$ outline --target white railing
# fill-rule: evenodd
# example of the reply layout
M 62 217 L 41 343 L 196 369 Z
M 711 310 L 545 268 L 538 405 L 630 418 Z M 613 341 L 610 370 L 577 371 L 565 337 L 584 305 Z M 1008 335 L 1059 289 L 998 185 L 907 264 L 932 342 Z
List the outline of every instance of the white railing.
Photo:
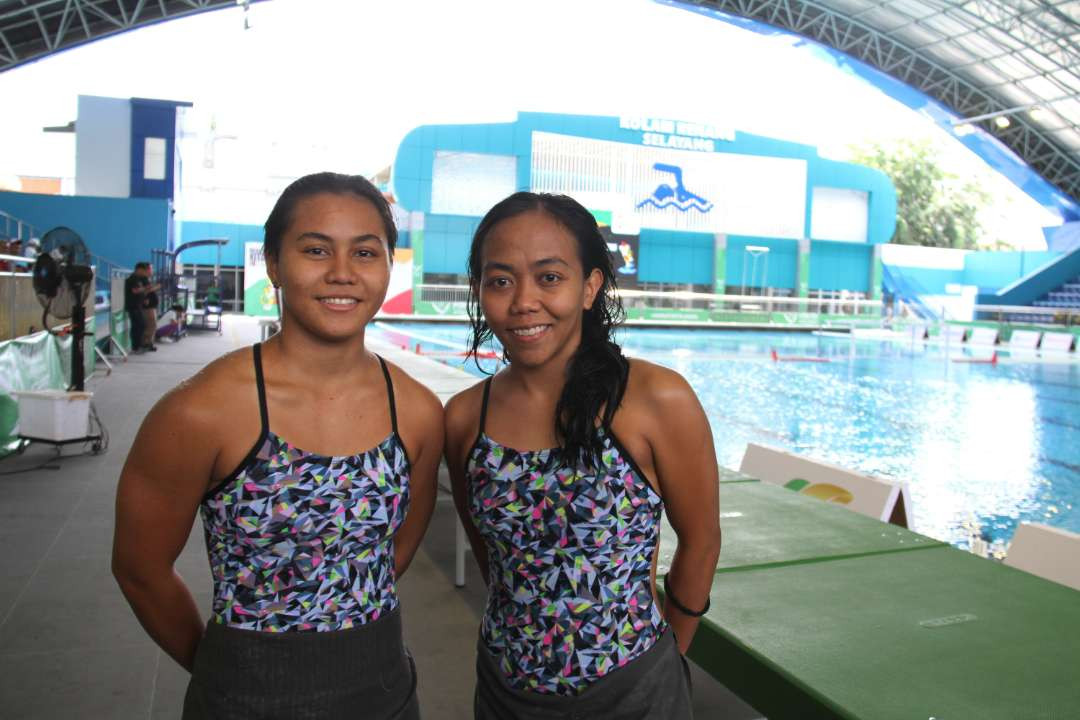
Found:
M 653 291 L 624 289 L 617 292 L 626 308 L 695 309 L 722 310 L 744 312 L 795 312 L 863 316 L 867 315 L 880 316 L 884 307 L 883 301 L 852 298 L 808 298 L 752 295 L 735 295 L 706 293 L 690 291 Z M 425 302 L 459 304 L 464 305 L 469 299 L 470 287 L 462 285 L 421 284 L 417 286 L 419 300 Z
M 415 287 L 418 294 L 418 299 L 425 302 L 459 304 L 463 306 L 468 302 L 470 291 L 469 286 L 426 284 L 422 284 Z
M 922 320 L 913 308 L 899 299 L 890 307 L 881 300 L 837 297 L 827 298 L 812 298 L 704 293 L 691 291 L 622 290 L 618 293 L 626 310 L 706 310 L 712 312 L 744 314 L 749 318 L 771 313 L 788 315 L 793 323 L 802 318 L 804 322 L 810 316 L 831 316 L 843 327 L 843 319 L 880 321 L 883 325 L 895 323 L 900 325 L 915 324 L 937 327 L 950 322 L 990 321 L 1028 324 L 1055 327 L 1080 325 L 1080 309 L 1022 306 L 974 305 L 969 319 L 952 316 L 942 308 L 936 308 L 940 316 L 935 320 Z M 422 284 L 417 286 L 417 299 L 440 307 L 443 315 L 464 315 L 471 289 L 464 285 Z
M 677 308 L 745 312 L 787 312 L 861 316 L 880 316 L 885 306 L 881 300 L 842 297 L 820 298 L 705 293 L 692 291 L 651 291 L 622 289 L 617 292 L 626 308 Z
M 35 237 L 41 237 L 36 227 L 5 212 L 0 211 L 0 223 L 4 227 L 0 234 L 3 239 L 18 240 L 24 243 Z

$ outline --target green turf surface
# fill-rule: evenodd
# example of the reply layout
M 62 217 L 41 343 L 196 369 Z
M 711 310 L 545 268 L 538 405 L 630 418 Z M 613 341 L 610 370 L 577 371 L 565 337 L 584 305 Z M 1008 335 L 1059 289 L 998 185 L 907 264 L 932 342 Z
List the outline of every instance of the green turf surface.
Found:
M 858 514 L 840 505 L 829 503 L 771 484 L 755 482 L 727 482 L 720 485 L 720 504 L 723 544 L 717 572 L 747 569 L 751 567 L 807 562 L 876 553 L 893 552 L 941 546 L 940 542 L 905 529 Z M 667 572 L 676 543 L 674 532 L 666 522 L 662 530 L 660 560 L 661 572 Z
M 690 655 L 703 667 L 772 720 L 787 718 L 864 718 L 868 720 L 902 720 L 933 718 L 940 720 L 1061 720 L 1080 716 L 1080 592 L 945 546 L 913 552 L 891 553 L 718 574 L 713 586 L 712 607 L 697 635 Z
M 742 482 L 758 482 L 757 479 L 737 471 L 718 466 L 720 484 Z

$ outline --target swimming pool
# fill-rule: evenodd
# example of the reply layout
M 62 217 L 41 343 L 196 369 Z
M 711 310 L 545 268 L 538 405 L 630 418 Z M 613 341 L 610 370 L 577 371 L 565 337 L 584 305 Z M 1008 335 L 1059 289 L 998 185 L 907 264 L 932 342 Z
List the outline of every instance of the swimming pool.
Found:
M 627 328 L 619 336 L 626 353 L 668 366 L 682 373 L 697 391 L 711 422 L 719 463 L 737 469 L 747 442 L 766 444 L 863 472 L 910 483 L 914 530 L 962 547 L 968 543 L 972 522 L 989 541 L 1008 542 L 1019 521 L 1034 521 L 1080 533 L 1080 364 L 1069 362 L 1040 363 L 999 351 L 999 364 L 952 362 L 954 358 L 985 359 L 992 350 L 949 348 L 930 344 L 820 336 L 802 333 Z M 432 351 L 464 350 L 468 330 L 464 325 L 396 324 L 377 326 L 386 338 Z M 830 362 L 772 362 L 770 354 L 774 348 L 780 357 L 822 357 Z M 445 361 L 461 367 L 461 358 L 443 357 Z M 479 375 L 471 363 L 464 369 Z

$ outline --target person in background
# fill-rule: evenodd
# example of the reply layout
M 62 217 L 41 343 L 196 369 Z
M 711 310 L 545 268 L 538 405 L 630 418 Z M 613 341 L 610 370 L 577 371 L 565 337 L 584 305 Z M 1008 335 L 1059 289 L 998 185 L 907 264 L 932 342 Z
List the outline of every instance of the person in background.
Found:
M 186 311 L 183 305 L 179 303 L 174 303 L 171 307 L 174 314 L 175 328 L 173 334 L 174 341 L 179 341 L 186 333 Z
M 146 269 L 146 276 L 151 285 L 144 295 L 144 307 L 143 305 L 145 328 L 142 346 L 147 351 L 156 352 L 156 337 L 159 297 L 157 291 L 161 285 L 153 283 L 153 268 L 148 265 Z
M 454 397 L 446 407 L 446 456 L 456 505 L 489 592 L 480 628 L 474 713 L 478 720 L 567 718 L 685 720 L 692 716 L 689 669 L 683 657 L 705 611 L 720 549 L 717 466 L 709 422 L 691 386 L 675 371 L 643 360 L 626 358 L 612 336 L 623 315 L 608 247 L 590 211 L 568 196 L 519 192 L 495 205 L 476 227 L 468 262 L 473 356 L 494 335 L 509 363 L 493 376 Z M 655 589 L 661 517 L 664 510 L 678 540 L 664 584 L 665 602 L 660 604 Z
M 133 273 L 126 278 L 124 287 L 125 295 L 125 307 L 129 320 L 129 330 L 132 353 L 139 354 L 145 351 L 143 345 L 146 330 L 145 313 L 145 297 L 148 292 L 154 291 L 158 288 L 152 285 L 149 278 L 150 266 L 149 262 L 138 262 L 135 266 Z
M 204 307 L 209 308 L 221 309 L 221 293 L 218 285 L 216 279 L 207 290 L 204 303 Z

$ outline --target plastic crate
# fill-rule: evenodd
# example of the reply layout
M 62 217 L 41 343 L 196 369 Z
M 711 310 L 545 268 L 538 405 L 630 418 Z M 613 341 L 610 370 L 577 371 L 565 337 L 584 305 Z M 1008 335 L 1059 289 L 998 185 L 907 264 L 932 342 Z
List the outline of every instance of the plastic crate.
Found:
M 19 409 L 19 434 L 24 437 L 46 440 L 63 441 L 81 438 L 88 436 L 91 392 L 71 392 L 56 390 L 44 390 L 40 391 L 21 391 L 13 393 L 17 398 Z

